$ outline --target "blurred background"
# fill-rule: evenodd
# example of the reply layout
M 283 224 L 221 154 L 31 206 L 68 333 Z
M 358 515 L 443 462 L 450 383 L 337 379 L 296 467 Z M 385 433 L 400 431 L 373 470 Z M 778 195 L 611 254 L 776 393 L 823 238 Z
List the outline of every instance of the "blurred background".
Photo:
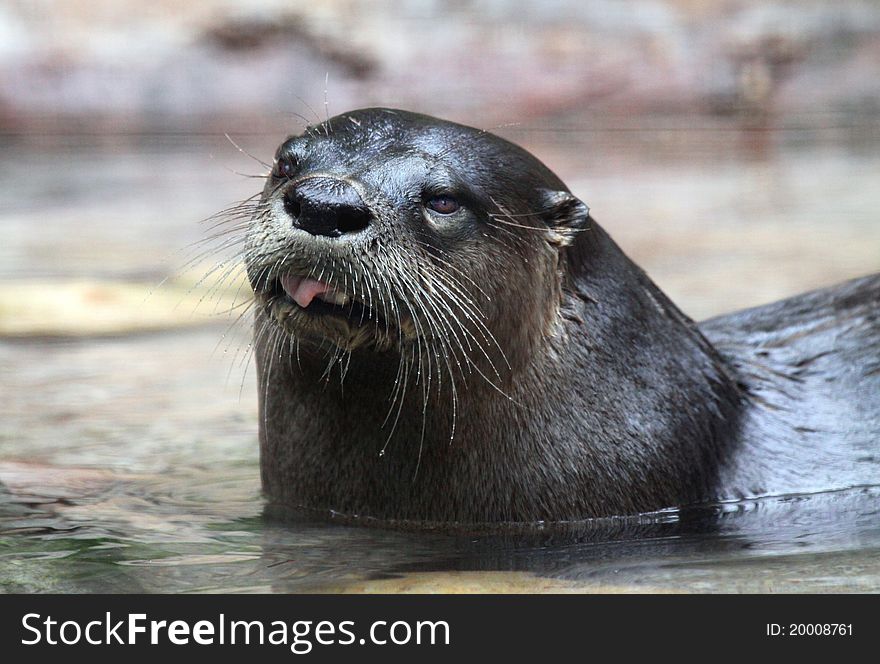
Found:
M 806 0 L 797 2 L 650 0 L 615 1 L 407 0 L 379 3 L 342 0 L 177 1 L 6 1 L 0 4 L 0 192 L 0 278 L 32 281 L 50 276 L 55 289 L 72 279 L 127 280 L 168 276 L 176 268 L 168 256 L 204 232 L 195 222 L 255 192 L 261 184 L 238 174 L 258 175 L 265 169 L 235 147 L 268 162 L 281 138 L 325 117 L 358 107 L 380 105 L 420 111 L 487 128 L 524 145 L 555 170 L 591 207 L 595 216 L 689 314 L 698 318 L 774 299 L 880 268 L 880 225 L 877 218 L 880 128 L 880 2 Z
M 221 255 L 186 248 L 211 233 L 203 219 L 254 194 L 279 141 L 307 125 L 356 107 L 380 105 L 420 111 L 491 130 L 530 149 L 588 203 L 596 219 L 688 314 L 699 319 L 880 270 L 880 2 L 849 0 L 541 0 L 394 0 L 382 3 L 347 0 L 154 1 L 0 0 L 0 465 L 1 527 L 24 533 L 0 559 L 15 562 L 9 588 L 30 589 L 163 588 L 163 573 L 133 574 L 137 565 L 181 556 L 204 574 L 194 586 L 210 588 L 217 563 L 227 571 L 267 553 L 241 545 L 242 522 L 220 527 L 217 522 L 259 514 L 255 382 L 248 370 L 247 324 L 234 325 L 242 282 L 211 270 Z M 55 571 L 23 560 L 69 559 Z M 126 571 L 105 575 L 105 561 L 124 562 Z M 171 563 L 165 588 L 181 582 Z M 71 556 L 85 582 L 71 581 Z

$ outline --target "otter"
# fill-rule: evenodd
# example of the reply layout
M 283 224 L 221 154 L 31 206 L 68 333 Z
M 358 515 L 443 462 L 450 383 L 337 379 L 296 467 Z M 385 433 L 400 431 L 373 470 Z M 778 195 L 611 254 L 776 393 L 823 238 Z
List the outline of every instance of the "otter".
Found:
M 349 112 L 310 127 L 281 143 L 247 229 L 243 255 L 255 299 L 255 352 L 259 389 L 260 466 L 263 489 L 272 503 L 391 521 L 457 523 L 561 521 L 634 514 L 707 501 L 818 491 L 880 482 L 880 274 L 695 325 L 601 229 L 587 207 L 551 170 L 524 149 L 489 132 L 406 111 L 374 108 Z

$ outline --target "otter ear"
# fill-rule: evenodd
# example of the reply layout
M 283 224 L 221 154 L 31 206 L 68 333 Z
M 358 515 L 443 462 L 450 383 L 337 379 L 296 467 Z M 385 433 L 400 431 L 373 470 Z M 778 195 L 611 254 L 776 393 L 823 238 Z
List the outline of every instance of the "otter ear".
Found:
M 550 232 L 548 240 L 551 244 L 561 247 L 570 245 L 576 236 L 581 232 L 588 230 L 590 219 L 589 207 L 579 199 L 567 191 L 548 191 L 544 192 L 545 203 L 542 210 L 542 216 L 547 225 Z

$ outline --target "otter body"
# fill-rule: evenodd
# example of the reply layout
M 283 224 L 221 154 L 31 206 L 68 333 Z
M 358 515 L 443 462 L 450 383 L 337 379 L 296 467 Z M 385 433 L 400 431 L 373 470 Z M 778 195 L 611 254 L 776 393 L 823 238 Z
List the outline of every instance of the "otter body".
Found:
M 380 518 L 440 522 L 566 520 L 637 513 L 712 499 L 832 489 L 880 481 L 880 275 L 695 325 L 620 250 L 558 178 L 528 152 L 487 132 L 403 111 L 367 109 L 338 116 L 282 143 L 249 229 L 244 257 L 257 302 L 255 340 L 260 400 L 261 471 L 265 491 L 274 502 Z

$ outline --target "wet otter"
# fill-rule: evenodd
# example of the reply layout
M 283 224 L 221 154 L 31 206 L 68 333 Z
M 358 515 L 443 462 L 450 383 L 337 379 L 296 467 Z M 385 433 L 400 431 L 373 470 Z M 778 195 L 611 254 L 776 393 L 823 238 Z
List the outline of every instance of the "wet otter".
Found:
M 280 147 L 247 234 L 245 261 L 256 299 L 255 343 L 260 397 L 261 474 L 266 493 L 276 502 L 381 518 L 449 522 L 564 520 L 634 513 L 711 499 L 828 489 L 880 481 L 880 275 L 696 325 L 678 309 L 596 224 L 588 209 L 548 168 L 526 151 L 487 132 L 405 111 L 365 109 L 338 116 L 286 140 Z

